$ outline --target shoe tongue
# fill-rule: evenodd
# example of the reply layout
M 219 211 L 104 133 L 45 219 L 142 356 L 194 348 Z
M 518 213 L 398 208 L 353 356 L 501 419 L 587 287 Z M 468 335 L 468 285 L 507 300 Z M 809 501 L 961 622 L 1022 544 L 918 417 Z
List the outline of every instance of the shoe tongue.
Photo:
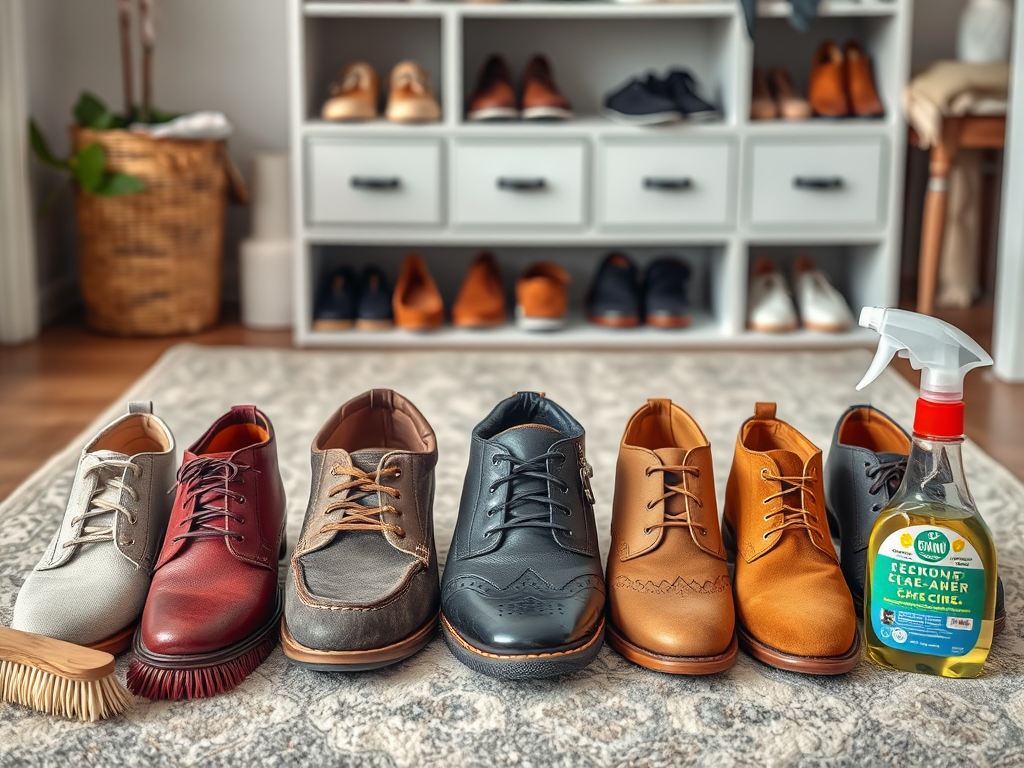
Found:
M 500 445 L 507 449 L 509 454 L 521 460 L 529 460 L 548 452 L 553 444 L 565 438 L 564 434 L 549 426 L 541 424 L 526 424 L 510 428 L 493 437 L 491 441 Z
M 767 455 L 774 460 L 778 467 L 780 476 L 799 477 L 803 476 L 804 468 L 804 463 L 797 454 L 790 451 L 779 449 L 767 451 Z
M 907 458 L 907 454 L 896 452 L 882 452 L 874 454 L 876 457 L 879 463 L 889 463 L 905 459 Z
M 667 466 L 677 466 L 682 465 L 688 452 L 684 449 L 678 448 L 663 448 L 654 450 L 654 454 L 661 460 L 662 465 Z
M 393 451 L 382 448 L 372 448 L 359 450 L 349 454 L 353 466 L 367 473 L 376 473 L 382 458 Z

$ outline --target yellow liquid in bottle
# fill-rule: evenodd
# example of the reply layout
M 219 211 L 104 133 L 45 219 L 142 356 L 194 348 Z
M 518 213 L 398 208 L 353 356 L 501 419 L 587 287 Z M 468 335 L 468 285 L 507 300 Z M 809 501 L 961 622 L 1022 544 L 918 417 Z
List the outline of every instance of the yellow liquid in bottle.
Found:
M 964 510 L 936 503 L 906 501 L 882 511 L 873 527 L 868 546 L 868 563 L 864 607 L 864 626 L 868 656 L 876 663 L 895 669 L 954 678 L 972 678 L 981 674 L 992 644 L 997 588 L 997 563 L 995 546 L 986 524 L 979 518 Z M 874 613 L 871 602 L 871 587 L 874 583 L 875 556 L 889 535 L 903 528 L 917 525 L 929 526 L 948 530 L 973 545 L 982 560 L 985 572 L 985 599 L 982 625 L 978 639 L 973 649 L 960 656 L 935 656 L 897 649 L 883 643 L 876 635 L 872 620 Z

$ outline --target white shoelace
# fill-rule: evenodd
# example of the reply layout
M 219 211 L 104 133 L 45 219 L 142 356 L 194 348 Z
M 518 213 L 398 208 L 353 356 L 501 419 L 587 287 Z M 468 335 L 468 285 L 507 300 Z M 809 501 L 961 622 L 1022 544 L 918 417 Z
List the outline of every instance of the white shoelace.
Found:
M 88 511 L 72 519 L 72 526 L 83 522 L 82 533 L 64 544 L 64 548 L 82 544 L 114 541 L 113 521 L 109 526 L 100 525 L 90 528 L 90 522 L 92 518 L 102 515 L 119 512 L 127 516 L 129 524 L 134 525 L 137 518 L 122 505 L 98 497 L 109 489 L 117 491 L 119 499 L 122 492 L 127 492 L 133 500 L 138 501 L 138 495 L 134 488 L 126 484 L 120 476 L 108 476 L 105 480 L 101 474 L 90 500 Z M 141 474 L 141 467 L 129 460 L 104 459 L 85 470 L 85 474 L 107 470 L 126 470 L 130 468 L 137 479 Z

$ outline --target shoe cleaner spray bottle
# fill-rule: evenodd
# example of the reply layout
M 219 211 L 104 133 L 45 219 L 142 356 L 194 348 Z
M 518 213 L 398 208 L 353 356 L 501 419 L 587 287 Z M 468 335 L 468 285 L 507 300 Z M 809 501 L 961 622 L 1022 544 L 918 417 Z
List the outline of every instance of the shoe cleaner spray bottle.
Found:
M 864 628 L 868 655 L 873 662 L 896 669 L 957 678 L 971 678 L 981 674 L 992 643 L 997 587 L 997 557 L 991 533 L 977 509 L 967 485 L 960 454 L 963 438 L 963 379 L 968 370 L 993 364 L 990 356 L 972 339 L 952 325 L 931 317 L 894 309 L 864 307 L 859 323 L 878 332 L 882 337 L 876 354 L 857 390 L 872 382 L 897 354 L 909 360 L 913 368 L 922 372 L 913 431 L 913 444 L 901 487 L 878 516 L 869 539 L 864 609 Z

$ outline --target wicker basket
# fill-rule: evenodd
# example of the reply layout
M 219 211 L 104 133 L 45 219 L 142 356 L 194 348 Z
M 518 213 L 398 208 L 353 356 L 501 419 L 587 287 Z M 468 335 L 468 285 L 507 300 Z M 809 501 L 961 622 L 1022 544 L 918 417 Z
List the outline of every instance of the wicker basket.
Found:
M 106 149 L 108 170 L 131 174 L 144 181 L 145 191 L 117 197 L 104 197 L 77 190 L 76 197 L 81 286 L 88 326 L 99 332 L 118 335 L 165 335 L 197 332 L 216 323 L 220 310 L 225 209 L 230 173 L 224 142 L 157 139 L 124 131 L 96 131 L 75 127 L 71 128 L 75 151 L 96 141 Z

